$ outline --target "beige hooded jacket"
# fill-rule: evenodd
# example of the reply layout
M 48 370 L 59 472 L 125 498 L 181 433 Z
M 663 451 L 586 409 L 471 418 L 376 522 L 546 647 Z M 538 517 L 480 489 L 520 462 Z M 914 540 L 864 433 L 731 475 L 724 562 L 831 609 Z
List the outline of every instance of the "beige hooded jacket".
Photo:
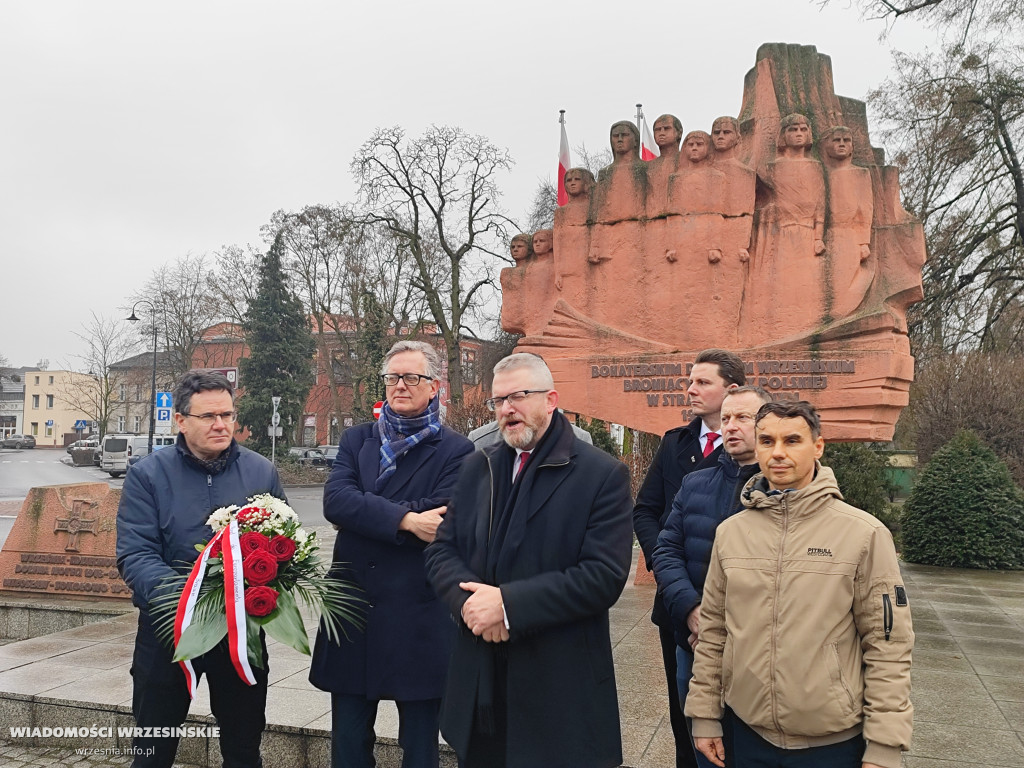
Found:
M 752 477 L 741 494 L 746 509 L 718 527 L 701 607 L 699 640 L 685 713 L 693 719 L 694 737 L 719 737 L 724 704 L 769 742 L 783 748 L 804 748 L 841 742 L 862 731 L 867 743 L 863 761 L 891 768 L 900 768 L 900 751 L 909 748 L 914 713 L 909 699 L 911 654 L 914 639 L 910 611 L 891 535 L 879 520 L 843 502 L 832 470 L 819 464 L 813 481 L 798 491 L 770 492 L 762 474 Z

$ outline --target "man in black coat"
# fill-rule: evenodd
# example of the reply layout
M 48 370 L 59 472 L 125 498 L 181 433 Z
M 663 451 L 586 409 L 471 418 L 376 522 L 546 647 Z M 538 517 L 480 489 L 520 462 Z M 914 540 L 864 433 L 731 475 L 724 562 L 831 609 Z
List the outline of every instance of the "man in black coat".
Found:
M 379 700 L 396 700 L 399 716 L 399 743 L 403 751 L 403 768 L 438 768 L 438 718 L 453 630 L 446 611 L 425 580 L 424 547 L 434 539 L 463 458 L 473 451 L 472 442 L 440 424 L 438 394 L 441 365 L 440 355 L 426 342 L 402 341 L 394 345 L 385 358 L 382 376 L 388 397 L 380 421 L 346 429 L 324 493 L 324 516 L 339 528 L 334 547 L 335 569 L 363 589 L 366 600 L 366 627 L 352 627 L 339 643 L 331 642 L 323 628 L 318 632 L 310 672 L 311 683 L 332 693 L 332 768 L 369 768 L 373 767 L 374 723 Z
M 695 417 L 689 424 L 669 431 L 664 436 L 639 492 L 633 512 L 633 525 L 649 571 L 652 567 L 654 550 L 684 476 L 701 467 L 713 467 L 721 451 L 720 412 L 726 391 L 745 384 L 744 364 L 737 355 L 722 349 L 707 349 L 698 354 L 689 375 L 690 385 L 687 391 L 690 407 Z M 659 591 L 655 597 L 652 613 L 652 622 L 658 625 L 669 695 L 670 719 L 676 745 L 676 768 L 695 768 L 696 764 L 677 692 L 676 642 L 671 622 Z
M 629 473 L 623 463 L 575 438 L 565 417 L 557 411 L 558 396 L 548 367 L 536 355 L 514 354 L 495 365 L 490 407 L 497 411 L 503 443 L 476 452 L 465 461 L 436 540 L 426 550 L 429 579 L 461 628 L 450 661 L 440 728 L 464 768 L 609 768 L 621 764 L 621 737 L 607 612 L 623 590 L 631 562 Z

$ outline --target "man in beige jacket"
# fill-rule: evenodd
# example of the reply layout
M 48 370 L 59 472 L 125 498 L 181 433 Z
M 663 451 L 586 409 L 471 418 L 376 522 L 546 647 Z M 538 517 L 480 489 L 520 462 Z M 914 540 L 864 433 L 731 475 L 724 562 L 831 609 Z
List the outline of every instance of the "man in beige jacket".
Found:
M 910 611 L 890 533 L 877 519 L 844 503 L 831 470 L 819 463 L 824 447 L 818 415 L 807 402 L 775 402 L 764 405 L 757 413 L 755 443 L 761 472 L 749 481 L 741 495 L 745 510 L 723 522 L 717 531 L 701 606 L 700 635 L 685 712 L 692 719 L 696 747 L 717 766 L 723 766 L 728 753 L 730 765 L 746 768 L 900 768 L 900 752 L 909 748 L 913 715 L 909 698 L 911 653 L 914 639 Z

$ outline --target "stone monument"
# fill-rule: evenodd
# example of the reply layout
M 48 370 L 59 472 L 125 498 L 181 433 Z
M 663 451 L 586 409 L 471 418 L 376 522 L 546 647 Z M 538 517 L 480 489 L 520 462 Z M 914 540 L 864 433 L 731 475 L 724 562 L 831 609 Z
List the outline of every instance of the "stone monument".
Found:
M 865 104 L 835 94 L 830 59 L 811 46 L 767 44 L 758 49 L 755 67 L 746 75 L 740 116 L 717 118 L 708 132 L 688 132 L 678 150 L 646 164 L 638 159 L 639 136 L 632 122 L 617 122 L 609 131 L 614 162 L 596 178 L 578 168 L 565 174 L 571 201 L 556 211 L 551 255 L 530 254 L 502 274 L 504 329 L 523 334 L 517 349 L 541 354 L 552 369 L 565 408 L 655 434 L 688 421 L 687 378 L 695 353 L 710 346 L 734 350 L 746 361 L 748 381 L 765 387 L 775 399 L 807 399 L 818 407 L 829 440 L 889 440 L 907 397 L 914 370 L 907 336 L 906 309 L 922 297 L 921 270 L 926 256 L 922 227 L 901 207 L 897 169 L 884 163 L 884 151 L 870 146 Z M 673 140 L 682 132 L 678 119 L 666 114 Z
M 131 591 L 121 579 L 116 567 L 116 519 L 120 490 L 111 488 L 105 483 L 85 483 L 38 487 L 31 489 L 0 553 L 0 592 L 47 596 L 130 599 Z

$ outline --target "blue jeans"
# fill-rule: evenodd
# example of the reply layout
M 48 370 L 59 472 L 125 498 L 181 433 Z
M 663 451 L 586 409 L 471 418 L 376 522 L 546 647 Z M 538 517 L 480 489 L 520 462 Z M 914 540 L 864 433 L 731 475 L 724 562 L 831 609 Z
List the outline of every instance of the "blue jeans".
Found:
M 692 671 L 694 656 L 690 651 L 676 646 L 676 679 L 679 698 L 680 708 L 684 708 L 690 680 L 693 675 Z M 690 743 L 696 758 L 698 768 L 717 768 L 705 755 L 697 750 L 693 742 L 691 718 L 687 717 L 686 722 Z M 727 725 L 723 720 L 723 730 Z
M 379 701 L 366 699 L 365 696 L 332 693 L 332 768 L 375 768 L 376 764 L 373 754 L 375 739 L 374 725 Z M 399 715 L 399 744 L 402 749 L 402 768 L 439 768 L 439 723 L 440 699 L 396 703 Z

